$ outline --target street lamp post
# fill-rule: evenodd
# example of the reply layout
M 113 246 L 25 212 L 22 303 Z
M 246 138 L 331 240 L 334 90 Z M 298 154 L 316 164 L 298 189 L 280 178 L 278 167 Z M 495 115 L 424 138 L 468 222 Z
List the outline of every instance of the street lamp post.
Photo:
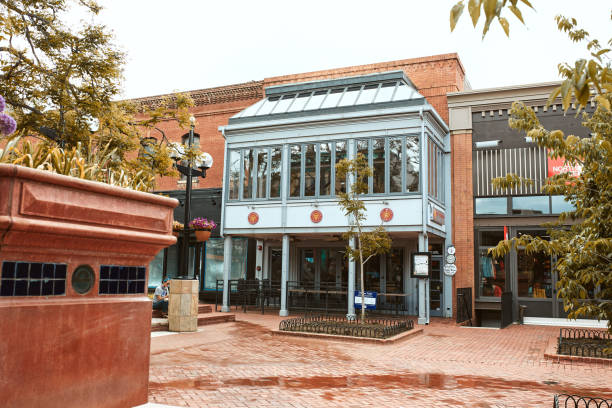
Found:
M 204 161 L 200 163 L 196 163 L 200 170 L 192 168 L 192 156 L 188 154 L 186 166 L 179 164 L 178 159 L 175 166 L 180 173 L 186 176 L 186 192 L 184 206 L 185 206 L 184 221 L 183 237 L 182 258 L 180 272 L 180 276 L 185 277 L 189 277 L 189 241 L 191 230 L 188 225 L 191 219 L 191 211 L 190 207 L 191 203 L 192 185 L 192 176 L 204 178 L 206 177 L 206 171 L 212 163 Z M 190 128 L 188 140 L 188 152 L 192 148 L 195 123 L 195 119 L 192 115 L 190 118 Z

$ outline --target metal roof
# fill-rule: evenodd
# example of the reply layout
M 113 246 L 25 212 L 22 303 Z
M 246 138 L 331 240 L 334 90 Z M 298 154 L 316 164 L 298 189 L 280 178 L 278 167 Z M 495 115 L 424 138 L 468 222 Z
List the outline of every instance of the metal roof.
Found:
M 380 104 L 387 106 L 396 102 L 400 103 L 410 101 L 424 101 L 423 96 L 419 94 L 414 85 L 406 76 L 403 71 L 388 72 L 362 76 L 275 86 L 266 88 L 266 97 L 230 118 L 230 123 L 242 122 L 265 117 L 272 119 L 277 115 L 290 114 L 300 114 L 312 115 L 330 109 L 336 110 L 340 109 L 355 110 L 356 107 L 374 109 Z

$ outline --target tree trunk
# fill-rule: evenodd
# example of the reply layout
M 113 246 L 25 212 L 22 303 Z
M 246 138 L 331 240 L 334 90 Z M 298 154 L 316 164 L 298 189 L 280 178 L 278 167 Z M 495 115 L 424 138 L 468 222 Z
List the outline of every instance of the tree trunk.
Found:
M 359 246 L 360 263 L 361 291 L 361 324 L 363 324 L 365 319 L 365 309 L 364 276 L 364 269 L 363 256 L 361 248 L 360 237 L 358 242 Z

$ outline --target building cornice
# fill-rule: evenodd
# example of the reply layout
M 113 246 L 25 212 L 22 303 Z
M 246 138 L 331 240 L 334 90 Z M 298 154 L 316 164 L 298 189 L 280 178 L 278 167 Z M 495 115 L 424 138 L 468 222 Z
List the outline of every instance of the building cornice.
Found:
M 507 108 L 515 101 L 523 101 L 535 106 L 544 105 L 552 91 L 556 88 L 561 85 L 561 82 L 546 82 L 541 83 L 491 88 L 448 93 L 447 97 L 449 109 L 467 107 L 471 107 L 473 111 L 478 111 L 495 110 Z

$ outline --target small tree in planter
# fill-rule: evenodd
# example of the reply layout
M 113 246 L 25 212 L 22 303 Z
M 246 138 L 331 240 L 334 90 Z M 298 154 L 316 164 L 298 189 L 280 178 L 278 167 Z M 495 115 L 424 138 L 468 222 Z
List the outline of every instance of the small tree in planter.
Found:
M 211 235 L 211 231 L 215 229 L 218 225 L 212 220 L 208 220 L 205 218 L 198 217 L 194 219 L 189 223 L 189 228 L 195 230 L 196 239 L 201 242 L 207 241 Z
M 351 160 L 345 159 L 340 161 L 336 166 L 338 177 L 343 178 L 354 177 L 354 181 L 350 185 L 346 193 L 339 193 L 339 203 L 346 215 L 350 217 L 349 230 L 343 234 L 343 238 L 349 241 L 356 238 L 356 247 L 346 246 L 346 256 L 353 261 L 358 261 L 360 266 L 361 322 L 365 321 L 364 278 L 364 266 L 372 257 L 386 253 L 391 249 L 391 239 L 382 225 L 373 229 L 364 229 L 363 224 L 366 219 L 366 208 L 364 202 L 358 198 L 361 194 L 368 194 L 368 179 L 372 174 L 372 170 L 368 165 L 368 161 L 362 154 L 358 154 L 356 158 Z

